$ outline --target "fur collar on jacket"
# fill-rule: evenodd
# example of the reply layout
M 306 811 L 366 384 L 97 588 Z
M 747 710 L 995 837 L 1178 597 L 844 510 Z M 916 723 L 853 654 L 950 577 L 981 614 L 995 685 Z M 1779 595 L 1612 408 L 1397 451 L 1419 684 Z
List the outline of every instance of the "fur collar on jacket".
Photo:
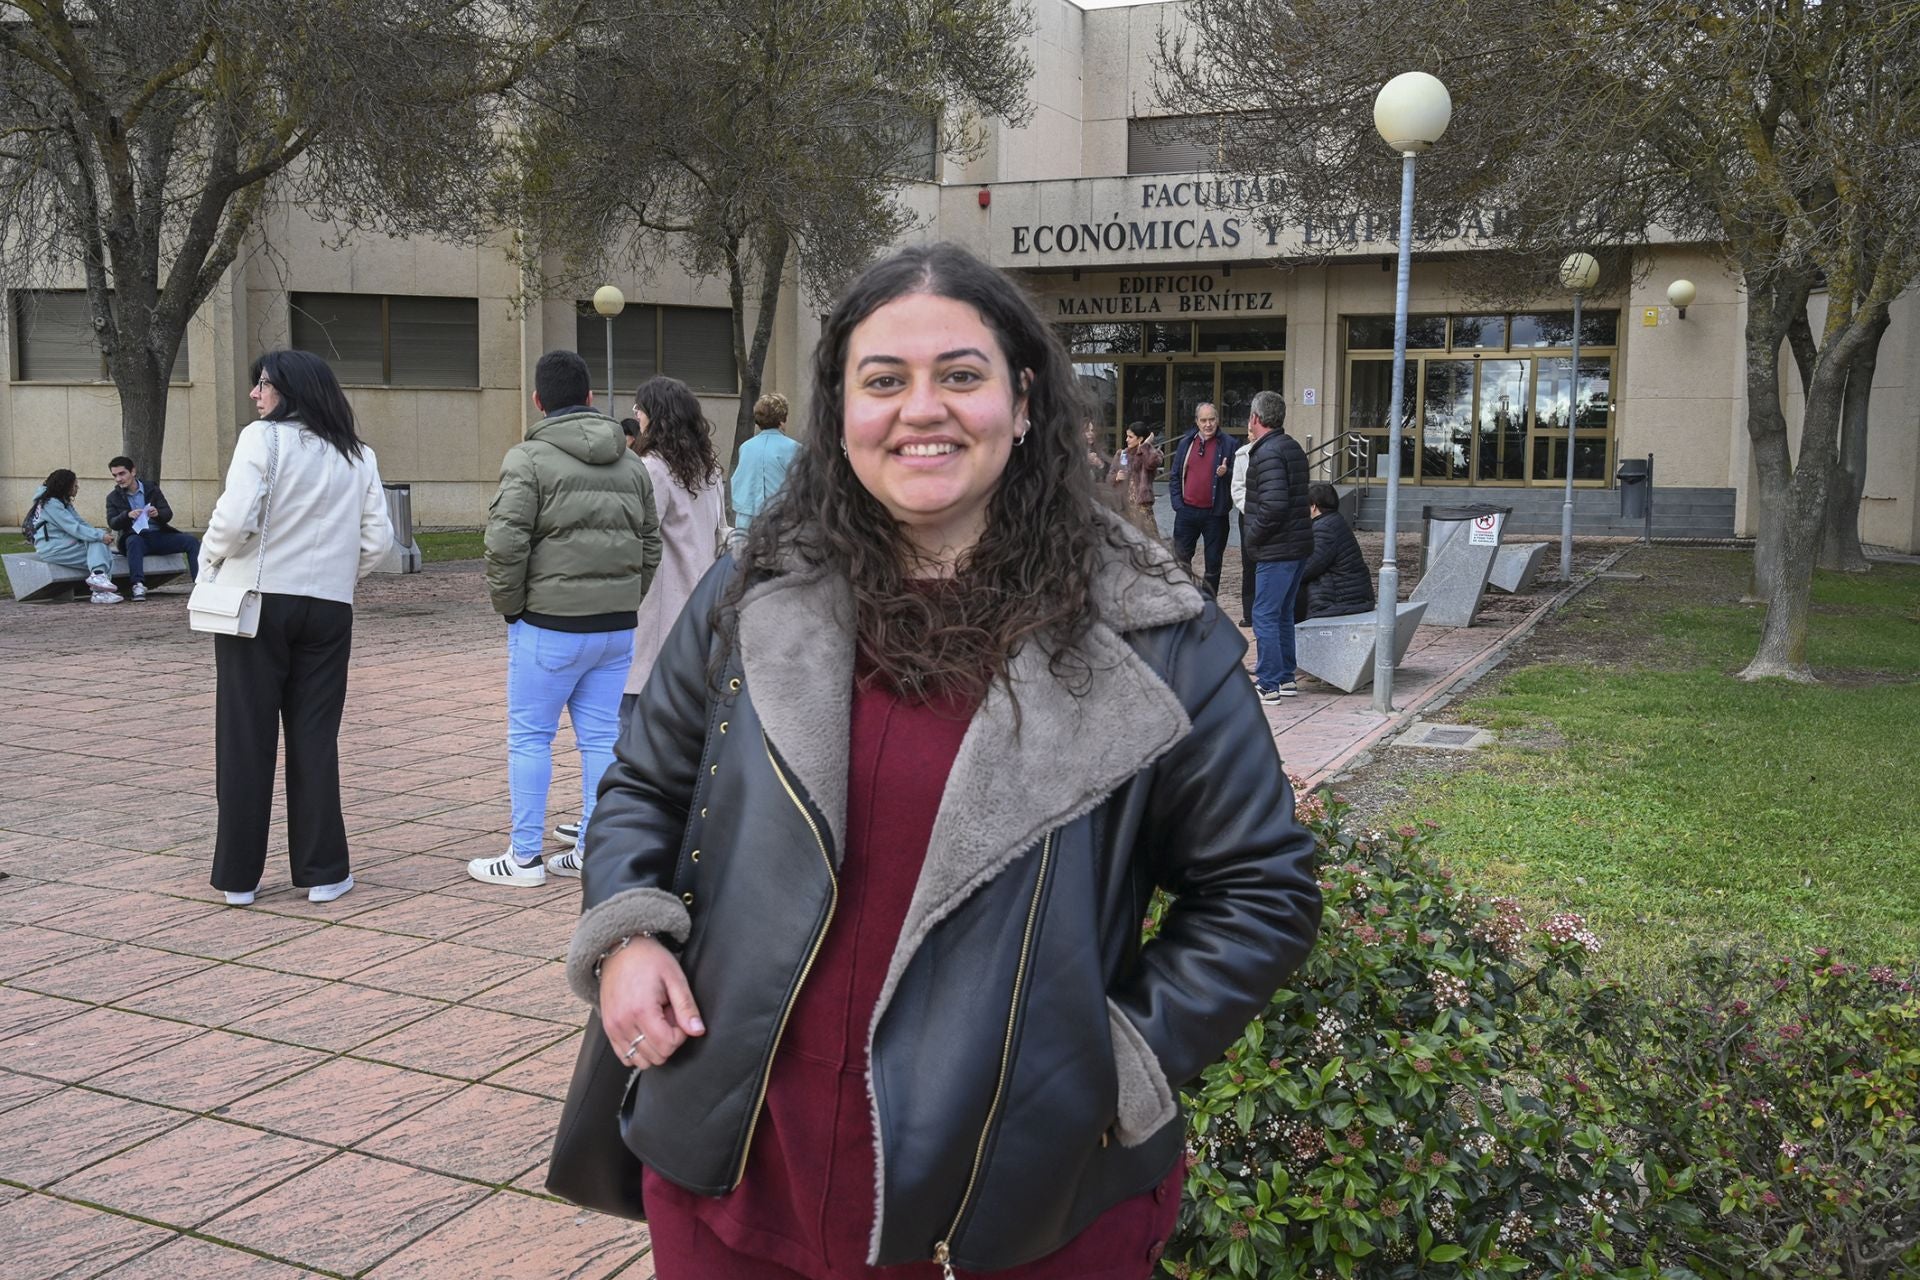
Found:
M 1024 647 L 1010 662 L 1011 683 L 1020 703 L 1017 727 L 1013 699 L 999 682 L 992 687 L 963 738 L 940 803 L 925 860 L 879 1004 L 883 1009 L 908 960 L 934 926 L 1047 832 L 1093 810 L 1106 796 L 1181 741 L 1192 725 L 1177 697 L 1123 638 L 1125 633 L 1199 617 L 1205 603 L 1197 586 L 1139 573 L 1122 550 L 1109 547 L 1096 573 L 1092 591 L 1099 619 L 1077 646 L 1092 675 L 1078 692 L 1054 677 L 1039 646 Z M 799 568 L 752 586 L 741 600 L 738 630 L 741 661 L 756 712 L 772 744 L 829 824 L 837 855 L 844 846 L 854 647 L 853 601 L 846 581 L 821 569 Z M 1099 517 L 1115 538 L 1146 549 L 1153 564 L 1172 566 L 1168 552 L 1104 510 Z

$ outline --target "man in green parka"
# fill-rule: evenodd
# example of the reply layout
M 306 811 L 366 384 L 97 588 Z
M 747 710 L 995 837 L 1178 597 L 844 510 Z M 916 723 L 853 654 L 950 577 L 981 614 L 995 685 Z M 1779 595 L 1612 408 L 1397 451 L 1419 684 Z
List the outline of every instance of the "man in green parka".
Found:
M 615 421 L 594 410 L 588 366 L 575 351 L 550 351 L 536 363 L 534 404 L 544 415 L 505 456 L 485 535 L 486 580 L 493 608 L 508 622 L 507 738 L 512 819 L 511 847 L 503 856 L 475 858 L 467 868 L 476 881 L 515 886 L 543 885 L 548 873 L 577 877 L 580 873 L 577 848 L 542 864 L 552 747 L 562 707 L 568 710 L 582 763 L 582 832 L 591 816 L 598 784 L 612 757 L 620 700 L 631 661 L 636 613 L 661 557 L 661 538 L 649 476 Z

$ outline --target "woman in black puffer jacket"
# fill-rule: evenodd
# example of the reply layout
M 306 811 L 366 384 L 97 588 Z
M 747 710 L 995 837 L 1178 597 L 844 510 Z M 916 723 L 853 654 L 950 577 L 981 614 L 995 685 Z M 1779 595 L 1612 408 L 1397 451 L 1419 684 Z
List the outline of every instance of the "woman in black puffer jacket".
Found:
M 1298 593 L 1298 619 L 1340 616 L 1369 612 L 1376 604 L 1370 572 L 1351 528 L 1338 509 L 1338 493 L 1330 483 L 1317 482 L 1309 486 L 1308 494 L 1313 524 L 1313 550 L 1302 570 L 1302 590 Z

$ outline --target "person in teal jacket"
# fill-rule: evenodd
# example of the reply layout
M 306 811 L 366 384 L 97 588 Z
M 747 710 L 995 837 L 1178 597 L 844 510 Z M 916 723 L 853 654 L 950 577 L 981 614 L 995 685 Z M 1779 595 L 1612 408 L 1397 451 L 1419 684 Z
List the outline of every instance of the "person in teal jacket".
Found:
M 109 532 L 94 527 L 79 515 L 74 505 L 78 487 L 76 472 L 63 468 L 51 472 L 31 500 L 34 553 L 41 559 L 52 564 L 89 571 L 85 583 L 91 590 L 91 601 L 96 604 L 121 603 L 111 577 L 113 558 Z
M 753 416 L 757 429 L 756 436 L 742 445 L 731 483 L 736 534 L 744 535 L 754 519 L 778 491 L 800 446 L 782 430 L 789 414 L 788 400 L 777 392 L 760 396 L 754 405 Z

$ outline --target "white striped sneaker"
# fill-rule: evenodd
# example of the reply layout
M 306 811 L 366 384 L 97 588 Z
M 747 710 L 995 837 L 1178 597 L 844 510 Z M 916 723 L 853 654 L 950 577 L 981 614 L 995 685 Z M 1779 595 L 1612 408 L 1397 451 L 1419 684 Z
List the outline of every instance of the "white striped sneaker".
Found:
M 575 878 L 581 876 L 582 858 L 577 846 L 554 857 L 547 862 L 546 869 L 548 873 L 564 877 Z
M 510 853 L 496 858 L 476 858 L 467 864 L 468 875 L 476 881 L 522 887 L 534 887 L 545 885 L 546 869 L 538 860 L 530 865 L 522 864 Z

